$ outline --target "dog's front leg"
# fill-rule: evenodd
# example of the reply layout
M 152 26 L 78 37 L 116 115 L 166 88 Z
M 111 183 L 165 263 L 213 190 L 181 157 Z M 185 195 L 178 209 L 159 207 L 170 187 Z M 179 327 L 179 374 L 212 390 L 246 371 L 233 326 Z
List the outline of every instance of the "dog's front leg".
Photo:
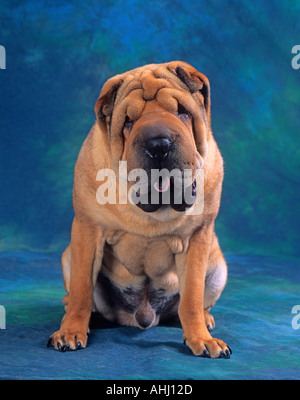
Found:
M 198 356 L 216 358 L 229 358 L 231 353 L 230 348 L 221 340 L 212 337 L 209 332 L 205 322 L 204 307 L 204 299 L 205 279 L 213 231 L 213 223 L 208 226 L 205 226 L 194 233 L 190 241 L 187 251 L 176 256 L 176 264 L 179 278 L 180 294 L 179 315 L 183 330 L 184 343 L 190 348 L 194 355 Z
M 95 264 L 97 259 L 97 266 L 101 266 L 102 259 L 103 249 L 103 233 L 94 227 L 79 220 L 75 217 L 72 225 L 71 240 L 71 268 L 70 285 L 67 311 L 62 321 L 60 330 L 52 334 L 47 345 L 53 345 L 59 351 L 76 350 L 86 347 L 89 324 L 93 302 L 93 279 Z

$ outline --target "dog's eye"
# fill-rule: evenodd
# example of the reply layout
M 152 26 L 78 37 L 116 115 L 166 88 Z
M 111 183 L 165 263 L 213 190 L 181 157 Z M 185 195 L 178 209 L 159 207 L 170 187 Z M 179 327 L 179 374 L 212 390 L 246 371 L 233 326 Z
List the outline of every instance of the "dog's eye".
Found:
M 124 129 L 125 129 L 129 131 L 132 129 L 134 122 L 130 117 L 126 116 L 125 122 L 124 125 Z
M 190 117 L 190 113 L 186 110 L 184 106 L 182 106 L 179 102 L 178 104 L 178 111 L 177 109 L 178 116 L 180 119 L 184 119 Z

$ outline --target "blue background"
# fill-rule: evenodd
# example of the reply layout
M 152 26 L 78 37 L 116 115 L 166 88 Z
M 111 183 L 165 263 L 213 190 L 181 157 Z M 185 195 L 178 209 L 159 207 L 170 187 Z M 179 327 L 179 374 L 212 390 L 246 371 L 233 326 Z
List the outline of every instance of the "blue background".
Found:
M 223 305 L 231 316 L 234 307 L 246 307 L 239 300 L 243 294 L 244 264 L 249 263 L 247 307 L 253 319 L 247 324 L 235 314 L 236 331 L 246 339 L 257 327 L 263 337 L 268 337 L 275 349 L 274 331 L 283 333 L 276 340 L 279 350 L 288 347 L 285 373 L 280 369 L 284 363 L 267 357 L 261 359 L 258 376 L 287 376 L 295 377 L 299 372 L 292 351 L 297 336 L 291 327 L 291 308 L 297 301 L 295 283 L 299 277 L 300 167 L 300 70 L 293 70 L 291 48 L 299 42 L 300 22 L 300 4 L 297 0 L 249 1 L 226 0 L 192 1 L 165 0 L 147 2 L 134 0 L 96 1 L 49 1 L 1 1 L 0 22 L 0 44 L 6 48 L 6 70 L 0 70 L 0 246 L 2 260 L 0 274 L 0 304 L 6 305 L 8 322 L 5 335 L 14 335 L 21 326 L 32 326 L 32 319 L 38 309 L 44 316 L 45 325 L 38 318 L 39 324 L 51 333 L 56 330 L 62 313 L 60 299 L 63 294 L 59 263 L 59 255 L 69 241 L 73 214 L 71 197 L 74 165 L 81 145 L 94 121 L 94 106 L 103 84 L 109 77 L 144 64 L 180 60 L 186 61 L 208 76 L 211 82 L 213 131 L 225 161 L 225 176 L 221 210 L 215 226 L 221 245 L 230 262 L 229 284 L 218 304 Z M 248 342 L 236 342 L 240 352 L 250 345 L 253 355 L 270 351 L 267 345 L 254 338 Z M 43 280 L 45 301 L 52 301 L 49 315 L 45 304 L 40 304 L 39 281 L 50 268 L 53 273 L 50 280 Z M 17 375 L 13 372 L 15 367 L 8 362 L 0 376 L 23 376 L 22 368 Z M 235 340 L 230 322 L 222 317 L 222 324 L 228 325 L 229 339 Z M 225 377 L 244 377 L 237 364 L 230 367 L 237 372 Z M 122 343 L 126 338 L 113 329 L 111 335 Z M 275 328 L 266 324 L 271 315 L 277 320 Z M 273 308 L 270 298 L 275 302 L 282 299 L 282 308 Z M 192 368 L 183 377 L 199 377 Z M 24 304 L 35 302 L 36 306 L 23 310 Z M 256 293 L 258 282 L 263 282 L 266 286 Z M 258 299 L 262 309 L 255 311 L 254 304 Z M 170 356 L 175 365 L 177 361 L 175 352 Z M 220 374 L 206 376 L 217 378 L 223 376 L 221 367 Z M 273 280 L 266 279 L 266 274 L 276 275 Z M 142 370 L 139 376 L 147 377 L 147 372 Z M 169 379 L 179 371 L 175 372 L 166 374 Z M 263 312 L 264 305 L 268 305 L 268 313 Z M 0 331 L 0 341 L 5 332 Z

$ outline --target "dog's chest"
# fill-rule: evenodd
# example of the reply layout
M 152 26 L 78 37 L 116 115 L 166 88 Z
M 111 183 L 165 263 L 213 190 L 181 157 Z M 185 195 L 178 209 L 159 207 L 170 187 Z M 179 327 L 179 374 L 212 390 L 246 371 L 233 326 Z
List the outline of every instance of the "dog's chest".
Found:
M 183 250 L 183 245 L 181 240 L 175 236 L 165 236 L 158 238 L 148 238 L 127 233 L 118 233 L 111 236 L 107 241 L 110 245 L 110 253 L 116 261 L 120 262 L 132 275 L 146 275 L 150 277 L 154 277 L 175 269 L 175 255 L 179 253 Z

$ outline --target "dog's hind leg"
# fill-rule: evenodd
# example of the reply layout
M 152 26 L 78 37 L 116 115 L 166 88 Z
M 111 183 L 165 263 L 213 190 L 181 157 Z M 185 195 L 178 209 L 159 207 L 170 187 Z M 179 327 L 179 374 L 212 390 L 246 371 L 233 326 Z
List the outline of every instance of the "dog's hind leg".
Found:
M 208 265 L 205 281 L 204 304 L 204 313 L 207 327 L 210 331 L 215 327 L 214 318 L 209 313 L 210 309 L 214 306 L 216 302 L 219 298 L 226 284 L 227 278 L 227 265 L 222 252 L 219 245 L 218 240 L 215 234 L 213 236 L 211 248 L 209 256 Z
M 69 245 L 65 250 L 62 255 L 61 262 L 61 264 L 63 276 L 64 287 L 67 293 L 63 298 L 63 303 L 65 306 L 65 313 L 67 310 L 68 301 L 70 284 L 71 266 L 71 247 L 69 243 Z

